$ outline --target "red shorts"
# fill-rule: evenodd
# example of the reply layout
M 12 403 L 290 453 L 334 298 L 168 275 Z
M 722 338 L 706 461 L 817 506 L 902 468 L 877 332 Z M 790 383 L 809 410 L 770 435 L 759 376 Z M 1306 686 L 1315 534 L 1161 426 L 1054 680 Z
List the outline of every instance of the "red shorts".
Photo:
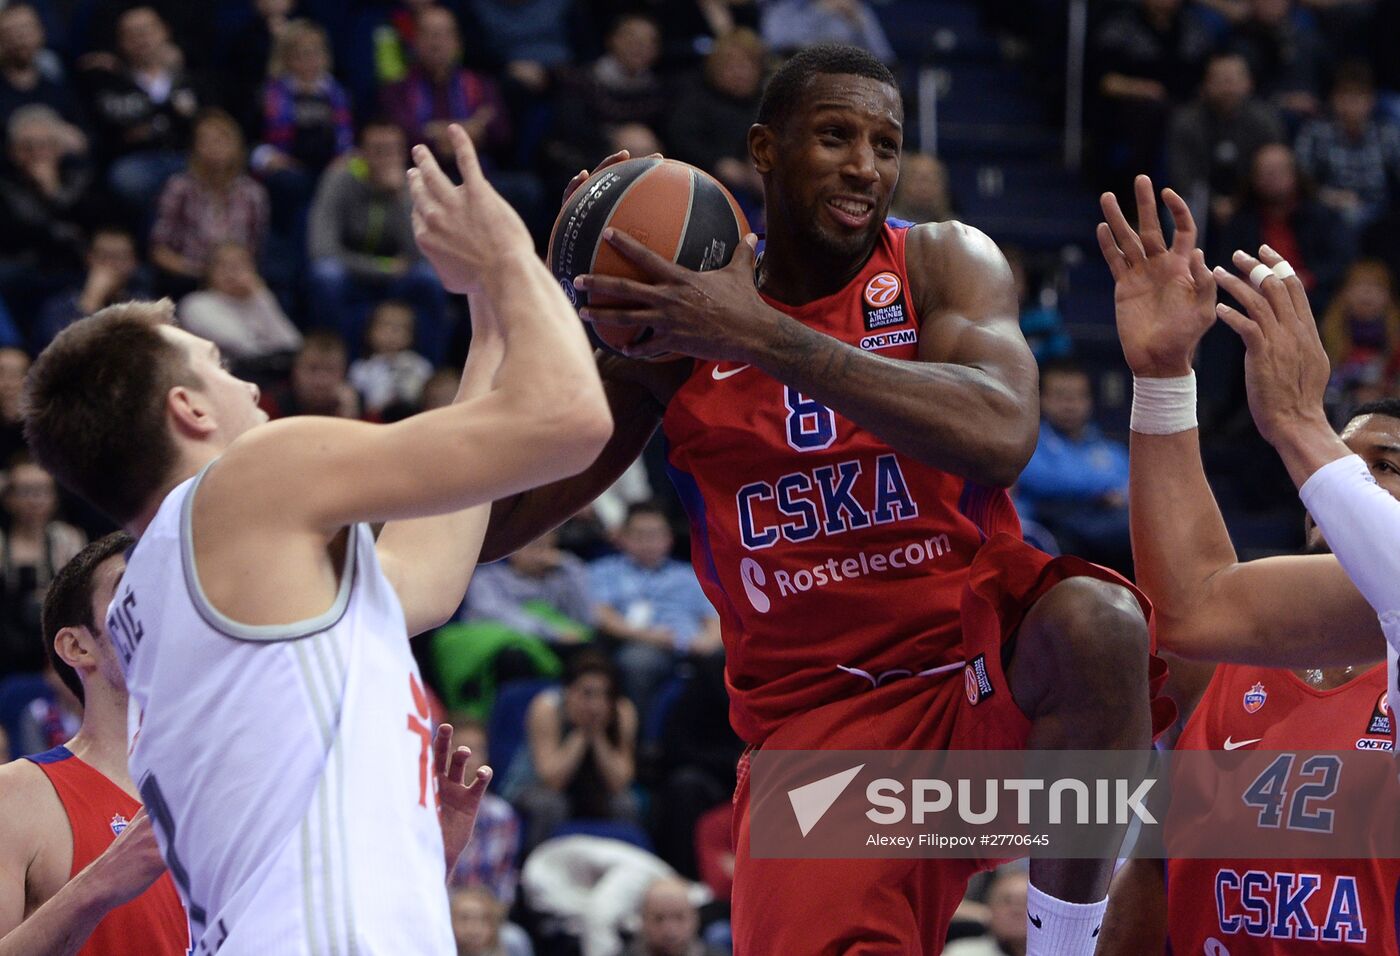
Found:
M 1056 584 L 1070 577 L 1087 576 L 1132 588 L 1152 628 L 1151 607 L 1146 598 L 1118 574 L 1074 557 L 1051 558 L 1010 535 L 1000 534 L 988 541 L 975 556 L 961 602 L 962 640 L 965 660 L 983 653 L 994 692 L 972 705 L 965 690 L 962 670 L 930 678 L 909 677 L 818 708 L 787 721 L 761 744 L 766 749 L 795 750 L 1018 750 L 1026 747 L 1031 724 L 1015 703 L 1001 666 L 1002 645 L 1012 638 L 1029 608 Z M 740 763 L 733 822 L 736 853 L 732 918 L 735 956 L 898 956 L 941 953 L 951 916 L 964 895 L 969 877 L 992 864 L 984 860 L 853 859 L 849 860 L 762 859 L 750 857 L 748 754 Z M 1165 662 L 1153 655 L 1150 670 L 1154 736 L 1175 719 L 1175 707 L 1160 694 L 1166 678 Z

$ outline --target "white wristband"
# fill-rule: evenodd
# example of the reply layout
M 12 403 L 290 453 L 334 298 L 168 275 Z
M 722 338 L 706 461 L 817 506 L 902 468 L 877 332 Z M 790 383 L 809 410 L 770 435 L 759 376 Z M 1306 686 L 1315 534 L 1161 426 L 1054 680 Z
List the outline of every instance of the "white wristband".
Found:
M 1130 429 L 1141 434 L 1156 435 L 1170 435 L 1197 428 L 1196 406 L 1197 394 L 1195 375 L 1193 371 L 1187 375 L 1170 378 L 1142 378 L 1134 377 Z

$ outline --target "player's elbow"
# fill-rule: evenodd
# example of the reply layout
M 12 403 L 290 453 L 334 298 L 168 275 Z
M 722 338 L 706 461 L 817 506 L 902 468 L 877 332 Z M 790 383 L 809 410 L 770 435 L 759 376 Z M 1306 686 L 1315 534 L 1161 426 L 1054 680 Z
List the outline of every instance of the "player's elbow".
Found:
M 561 477 L 567 477 L 579 473 L 593 464 L 613 434 L 613 419 L 602 390 L 593 383 L 593 387 L 580 388 L 577 393 L 560 397 L 549 423 L 552 453 Z
M 984 445 L 985 452 L 977 480 L 981 484 L 999 488 L 1009 488 L 1015 483 L 1034 453 L 1036 442 L 1036 433 L 1009 428 L 987 439 Z

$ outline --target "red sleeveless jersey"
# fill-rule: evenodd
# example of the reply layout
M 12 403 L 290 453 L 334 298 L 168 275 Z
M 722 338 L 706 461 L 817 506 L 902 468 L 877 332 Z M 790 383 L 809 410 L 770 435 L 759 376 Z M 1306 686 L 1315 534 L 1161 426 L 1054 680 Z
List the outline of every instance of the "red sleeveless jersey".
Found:
M 1335 956 L 1342 953 L 1395 954 L 1397 950 L 1395 903 L 1400 860 L 1218 860 L 1186 859 L 1167 861 L 1168 924 L 1173 953 L 1213 956 Z M 1396 732 L 1386 693 L 1386 667 L 1379 665 L 1341 686 L 1324 691 L 1311 687 L 1287 670 L 1223 664 L 1218 669 L 1179 739 L 1176 749 L 1329 751 L 1392 750 Z
M 733 727 L 749 743 L 760 743 L 782 720 L 882 682 L 963 661 L 958 610 L 970 562 L 983 541 L 999 531 L 1020 535 L 1019 522 L 1007 494 L 918 463 L 837 413 L 754 368 L 702 361 L 670 402 L 663 423 L 671 474 L 692 522 L 692 559 L 700 582 L 722 619 Z M 875 251 L 857 277 L 835 294 L 796 308 L 768 299 L 769 304 L 817 331 L 890 359 L 916 360 L 921 327 L 910 293 L 904 252 L 909 225 L 891 221 L 883 227 Z
M 74 843 L 70 879 L 103 853 L 140 809 L 142 805 L 98 771 L 77 758 L 64 746 L 28 758 L 45 773 L 60 799 L 69 820 Z M 191 946 L 187 918 L 171 877 L 167 872 L 139 897 L 114 910 L 101 921 L 78 953 L 82 956 L 185 956 Z

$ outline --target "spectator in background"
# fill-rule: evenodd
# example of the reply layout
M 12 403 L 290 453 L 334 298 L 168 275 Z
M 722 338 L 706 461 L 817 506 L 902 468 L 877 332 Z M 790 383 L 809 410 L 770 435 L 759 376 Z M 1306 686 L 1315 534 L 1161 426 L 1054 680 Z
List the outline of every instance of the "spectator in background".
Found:
M 786 54 L 821 43 L 837 43 L 860 47 L 887 63 L 895 61 L 894 52 L 874 12 L 864 0 L 772 0 L 760 6 L 762 36 L 768 47 L 776 52 Z
M 292 365 L 289 381 L 280 387 L 262 392 L 261 405 L 272 419 L 304 414 L 351 418 L 359 418 L 359 398 L 347 380 L 348 352 L 344 340 L 332 330 L 314 328 L 306 334 Z
M 497 53 L 509 82 L 533 97 L 542 96 L 550 85 L 551 73 L 565 67 L 574 57 L 569 34 L 569 17 L 576 0 L 467 0 L 466 6 L 481 27 L 485 46 Z
M 698 857 L 703 839 L 698 829 L 703 816 L 718 805 L 729 806 L 736 783 L 736 767 L 745 747 L 729 723 L 723 656 L 716 654 L 693 661 L 687 669 L 691 673 L 665 715 L 657 750 L 657 786 L 652 803 L 652 826 L 658 854 L 687 878 L 705 877 L 705 861 Z
M 36 104 L 20 108 L 10 116 L 6 162 L 0 175 L 0 254 L 6 262 L 0 269 L 0 287 L 9 303 L 22 316 L 33 313 L 44 297 L 72 278 L 81 267 L 86 229 L 100 216 L 94 189 L 94 173 L 83 152 L 84 141 L 80 133 L 48 106 Z
M 1250 15 L 1232 30 L 1227 48 L 1244 56 L 1249 63 L 1259 94 L 1280 109 L 1292 124 L 1317 114 L 1329 64 L 1325 46 L 1315 31 L 1304 26 L 1295 15 L 1293 0 L 1250 0 Z
M 902 156 L 899 180 L 891 207 L 891 215 L 917 223 L 947 221 L 956 217 L 953 205 L 946 166 L 934 155 L 912 151 Z
M 26 456 L 11 461 L 0 497 L 5 516 L 4 529 L 0 534 L 0 648 L 5 672 L 39 672 L 45 661 L 40 620 L 44 592 L 58 570 L 81 550 L 87 541 L 80 530 L 57 519 L 58 501 L 56 483 L 51 475 Z
M 367 415 L 379 417 L 392 406 L 417 406 L 426 383 L 433 373 L 433 367 L 424 357 L 413 351 L 414 333 L 414 317 L 412 309 L 405 303 L 394 300 L 387 300 L 378 304 L 371 315 L 366 334 L 366 356 L 357 360 L 350 366 L 349 380 L 360 396 Z
M 581 168 L 591 168 L 599 156 L 607 154 L 611 134 L 624 125 L 639 124 L 658 136 L 671 109 L 670 92 L 655 70 L 661 52 L 659 27 L 651 17 L 638 14 L 624 14 L 606 34 L 606 53 L 592 64 L 574 71 L 565 78 L 556 109 L 554 137 L 548 148 L 550 159 L 566 177 Z
M 348 152 L 354 144 L 353 124 L 348 95 L 331 73 L 331 54 L 326 31 L 310 19 L 290 20 L 275 38 L 269 68 L 270 77 L 262 93 L 263 114 L 262 141 L 253 152 L 253 167 L 264 180 L 274 201 L 276 232 L 300 241 L 305 227 L 304 212 L 320 177 L 334 159 Z
M 638 718 L 636 707 L 620 693 L 613 665 L 600 653 L 591 649 L 579 652 L 569 663 L 563 688 L 542 691 L 529 705 L 526 717 L 526 744 L 507 773 L 504 796 L 521 809 L 527 821 L 526 856 L 565 822 L 577 818 L 604 819 L 637 824 L 639 807 L 630 788 L 634 779 Z
M 721 956 L 720 951 L 705 945 L 699 938 L 699 913 L 691 898 L 691 886 L 687 881 L 674 877 L 662 877 L 653 882 L 647 889 L 640 906 L 640 930 L 624 956 Z
M 0 349 L 0 461 L 11 461 L 27 450 L 23 429 L 21 409 L 23 385 L 30 363 L 29 355 L 19 348 L 5 347 Z
M 1321 322 L 1321 336 L 1332 367 L 1329 402 L 1343 412 L 1362 403 L 1357 391 L 1378 386 L 1383 390 L 1395 384 L 1400 373 L 1400 309 L 1395 300 L 1392 276 L 1384 264 L 1373 260 L 1363 260 L 1351 266 L 1341 287 Z
M 254 16 L 250 18 L 228 46 L 233 53 L 224 69 L 226 96 L 223 106 L 236 116 L 248 140 L 257 141 L 263 129 L 262 96 L 269 73 L 268 67 L 276 40 L 289 23 L 296 6 L 296 0 L 254 0 L 253 7 Z
M 453 121 L 461 124 L 472 140 L 491 183 L 534 229 L 541 228 L 543 193 L 538 182 L 531 173 L 511 171 L 513 139 L 509 113 L 492 76 L 461 66 L 462 46 L 457 20 L 449 9 L 428 4 L 417 11 L 414 47 L 417 59 L 404 79 L 384 89 L 383 107 L 388 116 L 402 128 L 411 142 L 428 144 L 444 168 L 455 171 L 455 156 L 446 132 Z
M 580 643 L 590 638 L 595 612 L 587 568 L 578 558 L 557 548 L 557 535 L 552 531 L 516 551 L 505 560 L 478 567 L 467 590 L 462 616 L 465 621 L 484 620 L 498 622 L 518 633 L 542 639 L 557 648 Z
M 302 345 L 302 335 L 287 317 L 259 274 L 251 250 L 239 243 L 230 241 L 217 244 L 209 255 L 204 289 L 189 294 L 179 301 L 176 320 L 181 327 L 216 344 L 227 359 L 239 366 L 263 369 L 289 366 L 291 357 Z
M 422 259 L 414 239 L 406 173 L 408 154 L 403 132 L 393 123 L 374 121 L 361 128 L 359 152 L 327 170 L 320 183 L 311 209 L 308 238 L 312 299 L 348 342 L 360 343 L 368 311 L 375 302 L 398 298 L 413 305 L 417 321 L 417 350 L 435 364 L 442 362 L 452 330 L 446 318 L 444 289 L 431 267 Z
M 246 173 L 246 152 L 241 129 L 231 116 L 222 110 L 208 109 L 196 120 L 187 171 L 171 176 L 161 193 L 156 220 L 150 236 L 150 257 L 157 270 L 158 291 L 178 296 L 192 291 L 209 270 L 211 253 L 219 244 L 232 243 L 245 247 L 256 256 L 265 239 L 269 218 L 269 198 L 266 190 Z
M 738 28 L 719 37 L 705 59 L 701 75 L 693 79 L 679 97 L 665 132 L 672 156 L 708 171 L 728 187 L 748 210 L 762 203 L 762 183 L 748 156 L 747 134 L 757 112 L 764 76 L 765 47 L 755 32 Z M 900 177 L 907 175 L 907 166 Z
M 142 274 L 141 263 L 137 255 L 135 241 L 130 232 L 119 226 L 101 226 L 93 231 L 85 252 L 86 272 L 81 282 L 49 299 L 40 310 L 37 326 L 31 331 L 31 346 L 37 354 L 60 332 L 70 324 L 107 306 L 119 302 L 150 297 L 152 293 Z
M 656 17 L 661 26 L 668 58 L 687 59 L 712 48 L 711 44 L 737 30 L 748 30 L 757 33 L 760 27 L 759 3 L 754 0 L 684 0 L 675 3 L 668 0 L 650 0 L 646 9 Z
M 455 168 L 455 157 L 447 133 L 450 122 L 460 122 L 480 153 L 491 159 L 510 144 L 510 121 L 493 78 L 461 66 L 462 48 L 457 19 L 445 6 L 425 5 L 416 13 L 415 60 L 404 78 L 383 90 L 383 109 L 413 143 L 427 143 L 444 168 Z
M 449 887 L 478 887 L 508 909 L 515 901 L 518 879 L 516 860 L 519 854 L 521 833 L 519 816 L 504 798 L 488 791 L 481 802 L 471 840 L 448 877 Z M 456 717 L 452 720 L 454 741 L 457 746 L 466 746 L 472 753 L 463 779 L 473 779 L 477 769 L 491 762 L 486 724 L 472 717 Z
M 1292 263 L 1307 290 L 1320 304 L 1328 301 L 1355 250 L 1355 236 L 1336 213 L 1315 199 L 1305 190 L 1292 149 L 1285 145 L 1273 143 L 1255 152 L 1244 196 L 1235 215 L 1217 231 L 1213 261 L 1228 261 L 1235 249 L 1255 249 L 1267 243 Z
M 0 130 L 7 129 L 10 115 L 23 106 L 37 104 L 47 105 L 75 127 L 81 126 L 81 116 L 75 96 L 63 77 L 46 74 L 42 58 L 46 40 L 42 23 L 35 9 L 27 3 L 12 3 L 0 9 Z
M 1369 68 L 1362 64 L 1353 64 L 1338 72 L 1330 94 L 1330 116 L 1305 124 L 1296 143 L 1298 166 L 1318 187 L 1318 198 L 1341 215 L 1355 229 L 1363 229 L 1387 216 L 1395 199 L 1394 190 L 1400 183 L 1400 126 L 1378 120 L 1376 113 L 1377 100 Z
M 721 652 L 719 617 L 703 592 L 690 565 L 670 557 L 675 538 L 664 510 L 656 504 L 644 502 L 630 506 L 626 520 L 616 539 L 621 553 L 599 559 L 589 566 L 599 628 L 623 642 L 615 655 L 625 691 L 642 713 L 647 713 L 654 694 L 675 669 L 678 655 L 704 656 Z
M 1038 363 L 1043 364 L 1050 360 L 1068 356 L 1073 351 L 1073 342 L 1068 333 L 1053 290 L 1044 280 L 1032 281 L 1021 248 L 1006 245 L 1003 250 L 1012 272 L 1018 299 L 1020 328 Z
M 457 947 L 457 956 L 528 956 L 534 952 L 523 932 L 513 940 L 515 947 L 506 942 L 504 928 L 509 925 L 505 921 L 507 907 L 482 886 L 455 887 L 448 891 L 453 932 Z
M 97 141 L 112 162 L 107 181 L 132 214 L 139 217 L 153 203 L 166 179 L 184 167 L 194 120 L 201 106 L 201 95 L 192 77 L 187 73 L 183 54 L 172 42 L 163 19 L 150 6 L 137 6 L 123 12 L 117 23 L 117 60 L 90 69 L 83 78 Z
M 1012 863 L 1004 865 L 993 872 L 986 899 L 989 919 L 986 936 L 953 941 L 944 951 L 945 956 L 1025 956 L 1027 944 L 1027 921 L 1026 914 L 1029 880 L 1025 865 Z
M 440 368 L 431 375 L 425 384 L 420 399 L 420 411 L 426 411 L 447 406 L 454 401 L 460 382 L 460 371 L 448 368 Z
M 1191 206 L 1198 221 L 1215 227 L 1229 220 L 1236 210 L 1237 198 L 1246 179 L 1252 158 L 1262 146 L 1283 141 L 1284 128 L 1275 108 L 1253 96 L 1253 85 L 1247 61 L 1237 53 L 1217 53 L 1209 59 L 1197 101 L 1178 107 L 1172 116 L 1167 140 L 1169 181 Z
M 1096 87 L 1099 97 L 1095 124 L 1100 141 L 1095 150 L 1100 157 L 1108 183 L 1116 191 L 1125 191 L 1133 174 L 1158 168 L 1161 161 L 1165 130 L 1172 103 L 1186 100 L 1196 87 L 1212 42 L 1207 30 L 1181 0 L 1146 0 L 1125 6 L 1105 18 L 1090 41 L 1090 52 L 1098 71 Z
M 1041 403 L 1042 421 L 1036 450 L 1016 485 L 1018 502 L 1032 518 L 1048 528 L 1057 538 L 1065 553 L 1078 555 L 1127 573 L 1131 566 L 1127 502 L 1128 486 L 1128 452 L 1121 443 L 1105 439 L 1093 421 L 1094 410 L 1090 379 L 1086 371 L 1071 360 L 1058 359 L 1041 368 Z

